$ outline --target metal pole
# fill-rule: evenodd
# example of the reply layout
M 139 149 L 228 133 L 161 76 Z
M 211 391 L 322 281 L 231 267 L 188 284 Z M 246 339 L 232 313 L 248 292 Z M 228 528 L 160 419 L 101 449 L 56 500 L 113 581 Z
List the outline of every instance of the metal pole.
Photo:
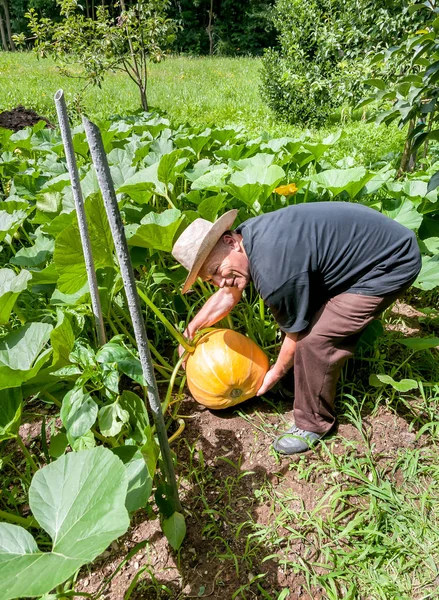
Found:
M 101 346 L 106 343 L 106 337 L 98 288 L 90 240 L 86 218 L 83 199 L 73 145 L 63 90 L 59 89 L 56 93 L 54 97 L 68 167 L 76 209 L 79 229 L 83 250 L 92 306 L 97 333 L 98 344 Z
M 173 501 L 177 511 L 181 511 L 175 474 L 162 411 L 143 318 L 124 229 L 118 206 L 113 184 L 99 128 L 83 116 L 83 122 L 93 162 L 95 167 L 109 222 L 114 242 L 133 326 L 144 378 L 146 382 L 148 399 L 153 415 L 163 460 L 163 465 L 165 477 L 172 491 Z

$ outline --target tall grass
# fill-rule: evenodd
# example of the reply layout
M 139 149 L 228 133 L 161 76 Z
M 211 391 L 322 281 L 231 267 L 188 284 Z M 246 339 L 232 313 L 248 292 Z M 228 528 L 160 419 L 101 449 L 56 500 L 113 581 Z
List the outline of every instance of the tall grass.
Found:
M 260 58 L 173 57 L 159 64 L 151 64 L 148 93 L 151 106 L 166 112 L 173 123 L 188 123 L 193 126 L 224 125 L 241 126 L 253 137 L 265 132 L 273 136 L 289 135 L 298 136 L 304 132 L 302 128 L 279 122 L 262 101 L 259 92 Z M 54 94 L 60 87 L 64 89 L 68 105 L 72 106 L 75 98 L 84 86 L 84 80 L 63 77 L 51 59 L 39 59 L 32 53 L 0 53 L 0 111 L 10 109 L 20 104 L 30 108 L 56 122 L 56 114 L 53 99 Z M 390 153 L 396 153 L 401 150 L 404 134 L 395 127 L 375 126 L 360 120 L 343 123 L 335 123 L 323 129 L 311 131 L 311 135 L 318 140 L 343 125 L 347 134 L 333 158 L 338 160 L 347 155 L 353 156 L 358 163 L 369 164 Z M 139 109 L 140 103 L 136 85 L 123 73 L 109 73 L 101 89 L 89 87 L 84 98 L 84 107 L 90 118 L 98 121 L 115 114 L 125 115 Z

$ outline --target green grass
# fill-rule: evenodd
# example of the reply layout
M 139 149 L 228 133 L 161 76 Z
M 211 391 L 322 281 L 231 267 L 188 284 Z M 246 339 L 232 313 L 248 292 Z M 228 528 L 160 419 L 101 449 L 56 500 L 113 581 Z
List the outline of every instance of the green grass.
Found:
M 304 133 L 303 128 L 279 122 L 263 102 L 259 93 L 259 74 L 261 63 L 258 58 L 209 58 L 172 57 L 159 64 L 151 64 L 148 93 L 150 105 L 166 112 L 172 122 L 204 127 L 210 124 L 242 126 L 250 136 L 257 136 L 264 132 L 274 136 L 297 136 Z M 0 88 L 0 111 L 7 110 L 21 104 L 56 122 L 56 113 L 53 101 L 54 94 L 60 88 L 64 89 L 68 105 L 72 106 L 74 98 L 78 95 L 84 84 L 83 80 L 68 78 L 61 75 L 51 59 L 38 59 L 32 53 L 10 53 L 0 52 L 0 79 L 3 84 Z M 331 158 L 334 162 L 348 155 L 353 156 L 358 164 L 369 164 L 390 153 L 401 152 L 404 134 L 394 126 L 388 128 L 384 126 L 376 127 L 363 121 L 352 121 L 344 123 L 336 123 L 326 128 L 308 132 L 317 140 L 343 126 L 347 135 Z M 123 73 L 109 73 L 101 89 L 89 87 L 85 96 L 85 109 L 90 117 L 98 121 L 115 114 L 125 115 L 138 109 L 140 105 L 137 89 L 133 82 Z
M 182 467 L 197 504 L 197 517 L 204 536 L 211 541 L 210 558 L 214 564 L 227 564 L 236 571 L 236 579 L 249 580 L 235 591 L 233 598 L 261 597 L 278 600 L 282 591 L 274 584 L 267 585 L 265 564 L 269 561 L 285 572 L 304 577 L 305 598 L 324 598 L 328 600 L 425 600 L 439 597 L 437 585 L 439 574 L 439 470 L 437 461 L 439 389 L 439 365 L 435 354 L 429 352 L 418 354 L 404 366 L 399 376 L 412 377 L 425 384 L 421 394 L 397 394 L 387 387 L 371 392 L 367 374 L 388 369 L 392 362 L 386 359 L 385 353 L 401 352 L 398 363 L 409 354 L 393 343 L 393 334 L 385 334 L 373 355 L 355 362 L 353 371 L 339 389 L 338 408 L 340 419 L 358 432 L 345 438 L 340 432 L 325 439 L 312 451 L 292 459 L 287 466 L 284 460 L 274 479 L 270 475 L 255 487 L 254 473 L 242 470 L 240 456 L 233 456 L 235 470 L 219 482 L 206 467 L 201 450 L 191 446 L 189 458 Z M 404 415 L 407 431 L 413 434 L 413 444 L 400 449 L 396 444 L 382 452 L 377 449 L 374 437 L 374 425 L 384 413 Z M 258 412 L 247 414 L 246 426 L 269 435 L 269 423 L 262 423 Z M 264 508 L 270 511 L 263 524 L 258 518 L 258 511 Z M 247 496 L 243 478 L 253 486 L 253 492 Z M 273 407 L 271 413 L 281 420 L 281 407 Z M 430 365 L 429 380 L 425 382 L 425 362 Z M 248 518 L 244 520 L 240 505 L 245 507 Z M 304 500 L 303 483 L 309 491 Z M 212 503 L 212 488 L 216 492 Z

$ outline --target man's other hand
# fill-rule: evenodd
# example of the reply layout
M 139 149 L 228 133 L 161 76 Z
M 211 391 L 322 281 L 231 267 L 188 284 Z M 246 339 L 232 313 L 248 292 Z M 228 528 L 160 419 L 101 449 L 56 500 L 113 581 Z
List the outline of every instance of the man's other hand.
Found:
M 264 378 L 263 382 L 256 394 L 256 396 L 261 396 L 272 388 L 281 378 L 281 376 L 275 368 L 276 365 L 273 365 L 266 374 Z

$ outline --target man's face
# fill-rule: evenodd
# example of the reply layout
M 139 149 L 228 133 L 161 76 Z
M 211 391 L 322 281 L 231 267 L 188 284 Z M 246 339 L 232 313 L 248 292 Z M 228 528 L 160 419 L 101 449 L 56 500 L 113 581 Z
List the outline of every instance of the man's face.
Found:
M 199 274 L 205 281 L 209 281 L 219 288 L 230 287 L 236 288 L 242 291 L 250 281 L 249 263 L 247 257 L 240 241 L 235 235 L 232 236 L 226 235 L 213 250 L 204 264 Z

